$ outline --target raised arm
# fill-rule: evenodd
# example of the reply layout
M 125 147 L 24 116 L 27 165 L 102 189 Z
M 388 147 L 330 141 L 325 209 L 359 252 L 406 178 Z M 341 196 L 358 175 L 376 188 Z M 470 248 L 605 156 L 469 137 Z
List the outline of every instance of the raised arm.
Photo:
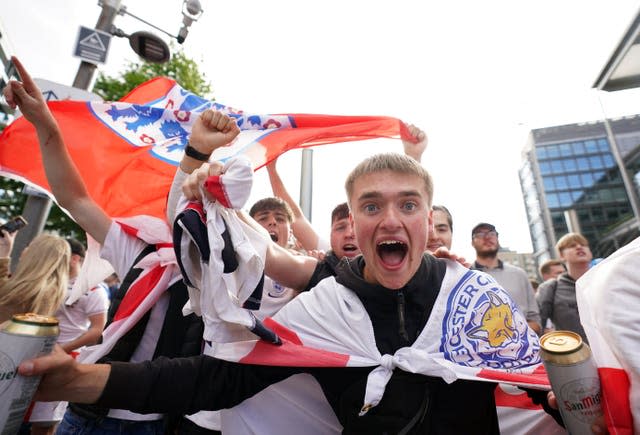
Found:
M 176 215 L 176 209 L 181 193 L 183 185 L 187 177 L 202 166 L 209 168 L 208 157 L 219 147 L 228 145 L 236 138 L 240 131 L 234 119 L 214 110 L 207 110 L 200 115 L 194 124 L 189 141 L 189 147 L 197 153 L 188 152 L 184 154 L 173 180 L 168 197 L 167 206 L 167 220 L 172 226 Z M 200 193 L 197 188 L 196 191 L 188 193 L 186 198 L 201 200 Z M 223 165 L 218 162 L 212 162 L 217 173 L 214 175 L 219 175 Z M 201 173 L 203 177 L 202 182 L 206 179 L 205 173 Z M 202 155 L 197 157 L 198 152 Z
M 428 144 L 428 139 L 426 133 L 419 128 L 412 124 L 407 124 L 408 129 L 415 141 L 403 140 L 403 147 L 405 155 L 412 157 L 415 161 L 421 162 L 422 155 L 426 149 Z
M 277 159 L 267 164 L 267 169 L 272 190 L 274 195 L 280 198 L 286 202 L 293 212 L 294 218 L 291 228 L 295 237 L 300 243 L 305 250 L 310 251 L 318 249 L 319 236 L 316 232 L 298 204 L 293 199 L 290 195 L 280 177 L 276 167 Z
M 66 148 L 57 122 L 48 108 L 40 90 L 22 64 L 16 57 L 11 57 L 18 72 L 22 78 L 22 82 L 11 80 L 3 92 L 8 104 L 13 108 L 18 107 L 26 119 L 35 126 L 38 138 L 47 180 L 58 203 L 69 212 L 79 225 L 96 240 L 102 244 L 111 224 L 111 219 L 89 195 L 82 179 Z

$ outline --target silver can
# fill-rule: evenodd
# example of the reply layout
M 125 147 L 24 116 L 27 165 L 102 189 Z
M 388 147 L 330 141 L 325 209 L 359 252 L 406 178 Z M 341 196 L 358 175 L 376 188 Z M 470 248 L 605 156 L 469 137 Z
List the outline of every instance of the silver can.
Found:
M 600 382 L 596 365 L 588 345 L 582 341 L 580 335 L 570 331 L 553 331 L 542 336 L 540 340 L 541 350 L 541 356 L 552 388 L 557 400 L 559 409 L 568 432 L 573 435 L 591 433 L 591 426 L 597 418 L 602 416 Z
M 17 370 L 20 363 L 25 360 L 45 355 L 51 352 L 59 334 L 58 321 L 55 317 L 27 313 L 14 315 L 11 319 L 0 325 L 0 435 L 15 435 L 19 430 L 24 417 L 39 383 L 41 377 L 24 377 L 17 374 Z

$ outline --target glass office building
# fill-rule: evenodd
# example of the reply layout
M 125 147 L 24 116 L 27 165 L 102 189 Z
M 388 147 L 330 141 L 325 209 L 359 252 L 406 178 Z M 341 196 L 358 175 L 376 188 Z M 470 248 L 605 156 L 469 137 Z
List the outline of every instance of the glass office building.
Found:
M 595 257 L 605 257 L 640 234 L 629 196 L 638 194 L 640 183 L 640 114 L 624 118 L 608 120 L 615 139 L 610 142 L 604 122 L 597 122 L 565 125 L 532 130 L 523 152 L 523 161 L 519 174 L 536 264 L 557 256 L 554 246 L 560 237 L 570 231 L 581 232 L 589 241 Z M 630 192 L 627 191 L 611 147 L 611 142 L 615 142 L 633 185 Z

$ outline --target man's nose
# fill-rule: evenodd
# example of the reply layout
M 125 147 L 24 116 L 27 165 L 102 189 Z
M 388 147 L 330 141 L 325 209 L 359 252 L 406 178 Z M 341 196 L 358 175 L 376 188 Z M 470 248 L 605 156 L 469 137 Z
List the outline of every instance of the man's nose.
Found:
M 392 207 L 388 207 L 383 210 L 383 213 L 381 225 L 386 229 L 395 229 L 401 226 L 401 222 L 399 214 L 399 211 Z
M 346 238 L 353 239 L 355 238 L 355 234 L 354 229 L 352 225 L 349 225 L 347 229 L 346 228 L 345 236 Z

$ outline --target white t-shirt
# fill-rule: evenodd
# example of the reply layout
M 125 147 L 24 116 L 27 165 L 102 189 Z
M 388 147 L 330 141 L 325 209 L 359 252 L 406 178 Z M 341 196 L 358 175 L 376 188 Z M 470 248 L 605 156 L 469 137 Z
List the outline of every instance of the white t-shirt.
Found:
M 101 286 L 97 286 L 82 295 L 77 301 L 70 305 L 63 304 L 58 310 L 55 315 L 59 321 L 59 327 L 60 333 L 58 338 L 58 342 L 63 344 L 71 341 L 86 333 L 90 325 L 89 317 L 98 314 L 107 313 L 110 302 L 105 289 Z M 67 296 L 72 288 L 74 282 L 69 281 Z
M 273 316 L 276 313 L 287 303 L 293 299 L 298 293 L 294 290 L 283 286 L 265 275 L 260 310 L 253 313 L 261 320 L 267 317 Z

